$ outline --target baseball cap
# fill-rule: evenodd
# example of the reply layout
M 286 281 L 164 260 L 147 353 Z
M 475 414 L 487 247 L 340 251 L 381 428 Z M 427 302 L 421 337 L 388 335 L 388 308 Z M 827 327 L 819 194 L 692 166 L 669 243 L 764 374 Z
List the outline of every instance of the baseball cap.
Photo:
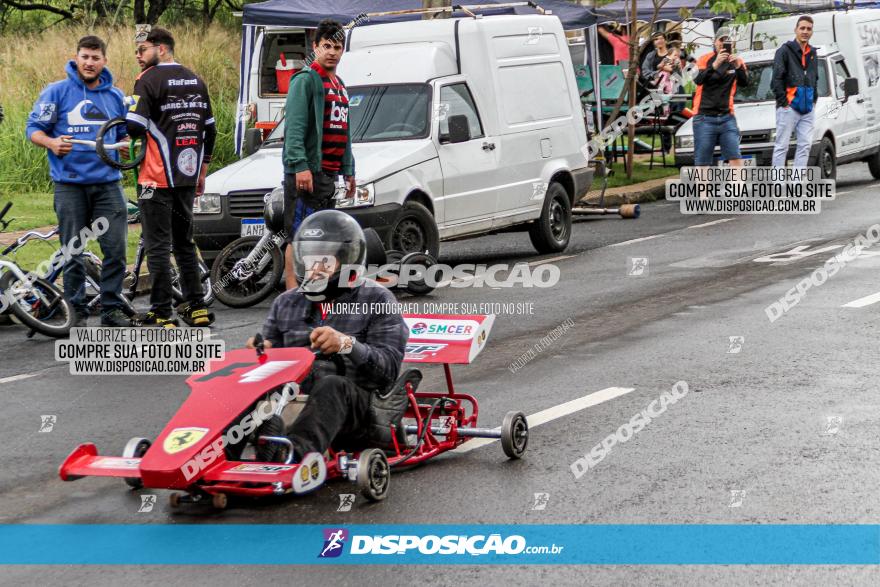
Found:
M 731 31 L 729 27 L 720 27 L 715 34 L 715 40 L 717 40 L 725 37 L 729 39 L 731 35 Z

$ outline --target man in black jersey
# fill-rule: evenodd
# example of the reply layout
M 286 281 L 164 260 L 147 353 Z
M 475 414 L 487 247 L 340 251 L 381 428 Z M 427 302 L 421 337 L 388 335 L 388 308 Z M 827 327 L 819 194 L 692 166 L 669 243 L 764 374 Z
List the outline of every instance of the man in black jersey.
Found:
M 217 134 L 207 88 L 201 78 L 174 61 L 174 37 L 166 30 L 154 26 L 143 41 L 138 41 L 136 53 L 142 72 L 135 83 L 134 94 L 135 103 L 127 113 L 128 131 L 131 136 L 147 135 L 147 152 L 138 174 L 139 196 L 145 250 L 152 283 L 150 311 L 137 317 L 136 324 L 148 326 L 162 326 L 177 323 L 172 314 L 172 299 L 170 254 L 172 250 L 176 259 L 185 302 L 177 308 L 178 315 L 191 326 L 209 326 L 213 321 L 213 316 L 202 302 L 203 294 L 196 250 L 192 237 L 194 196 L 203 194 L 206 174 Z

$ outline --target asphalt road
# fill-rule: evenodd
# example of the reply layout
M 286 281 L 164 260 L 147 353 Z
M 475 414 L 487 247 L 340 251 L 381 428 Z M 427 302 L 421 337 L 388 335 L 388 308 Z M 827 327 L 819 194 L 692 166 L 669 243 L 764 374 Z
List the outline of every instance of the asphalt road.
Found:
M 38 336 L 28 341 L 19 326 L 0 326 L 0 388 L 5 424 L 0 430 L 0 523 L 109 523 L 498 524 L 755 524 L 759 523 L 862 524 L 880 521 L 880 426 L 877 381 L 876 326 L 880 305 L 842 306 L 880 291 L 877 275 L 880 258 L 869 253 L 854 260 L 771 324 L 765 309 L 880 218 L 879 185 L 861 164 L 841 167 L 837 198 L 815 216 L 683 216 L 675 203 L 644 204 L 640 220 L 592 219 L 576 223 L 571 248 L 552 262 L 561 269 L 561 280 L 554 288 L 447 288 L 424 298 L 399 297 L 414 303 L 518 303 L 519 314 L 499 313 L 486 348 L 474 365 L 454 367 L 457 386 L 479 397 L 481 424 L 496 427 L 509 409 L 531 414 L 610 388 L 620 388 L 612 398 L 533 427 L 526 459 L 507 462 L 498 442 L 461 454 L 445 455 L 424 466 L 394 475 L 390 498 L 378 505 L 358 501 L 350 512 L 338 512 L 339 494 L 355 492 L 351 485 L 334 481 L 305 498 L 233 503 L 225 512 L 170 511 L 164 491 L 129 491 L 118 480 L 93 478 L 63 484 L 56 468 L 75 445 L 94 441 L 102 453 L 117 454 L 130 436 L 155 437 L 186 396 L 184 377 L 72 377 L 54 358 L 52 341 Z M 341 585 L 430 583 L 439 585 L 582 584 L 878 584 L 876 568 L 674 566 L 325 568 L 249 567 L 126 567 L 8 567 L 0 570 L 0 585 L 162 583 L 167 585 L 284 583 Z M 574 477 L 570 465 L 679 381 L 687 382 L 689 393 L 581 477 Z M 453 263 L 539 262 L 525 234 L 515 233 L 444 244 L 441 261 Z M 235 348 L 259 328 L 269 303 L 243 311 L 219 307 L 215 336 Z M 515 373 L 508 367 L 531 347 L 562 323 L 575 324 Z M 141 494 L 159 493 L 159 505 L 150 513 L 138 513 Z M 421 389 L 442 385 L 442 371 L 428 368 Z M 37 433 L 44 414 L 58 417 L 52 433 Z M 634 275 L 632 258 L 647 259 L 646 269 Z M 547 493 L 545 509 L 535 509 L 535 493 Z M 802 256 L 774 256 L 799 247 Z

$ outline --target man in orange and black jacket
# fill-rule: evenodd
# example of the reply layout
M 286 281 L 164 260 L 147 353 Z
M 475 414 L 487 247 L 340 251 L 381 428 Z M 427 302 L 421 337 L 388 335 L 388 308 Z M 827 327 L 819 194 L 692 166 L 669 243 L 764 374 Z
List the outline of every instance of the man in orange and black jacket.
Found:
M 795 152 L 794 167 L 806 167 L 810 149 L 812 144 L 815 115 L 814 107 L 818 97 L 818 65 L 815 48 L 810 45 L 809 41 L 813 33 L 813 18 L 805 15 L 798 19 L 795 30 L 796 38 L 779 47 L 774 58 L 772 87 L 776 100 L 776 137 L 772 161 L 773 167 L 785 167 L 791 133 L 797 131 L 797 147 Z
M 700 57 L 697 61 L 699 72 L 694 80 L 697 87 L 693 102 L 693 121 L 695 166 L 712 166 L 716 144 L 720 147 L 722 159 L 729 161 L 731 165 L 742 165 L 742 158 L 739 147 L 740 136 L 734 115 L 733 98 L 737 88 L 748 84 L 745 64 L 741 57 L 733 57 L 728 49 L 730 42 L 730 30 L 726 27 L 720 27 L 715 36 L 715 52 Z

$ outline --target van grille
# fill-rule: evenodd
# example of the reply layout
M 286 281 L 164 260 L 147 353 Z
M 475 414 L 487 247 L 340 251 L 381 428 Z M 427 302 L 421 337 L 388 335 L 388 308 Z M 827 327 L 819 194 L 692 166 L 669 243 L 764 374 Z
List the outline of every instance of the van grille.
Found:
M 259 191 L 235 192 L 228 194 L 229 215 L 235 217 L 250 218 L 263 216 L 264 202 L 264 195 L 270 190 L 263 190 Z
M 741 133 L 741 143 L 767 143 L 771 142 L 769 132 L 752 132 L 748 133 Z

